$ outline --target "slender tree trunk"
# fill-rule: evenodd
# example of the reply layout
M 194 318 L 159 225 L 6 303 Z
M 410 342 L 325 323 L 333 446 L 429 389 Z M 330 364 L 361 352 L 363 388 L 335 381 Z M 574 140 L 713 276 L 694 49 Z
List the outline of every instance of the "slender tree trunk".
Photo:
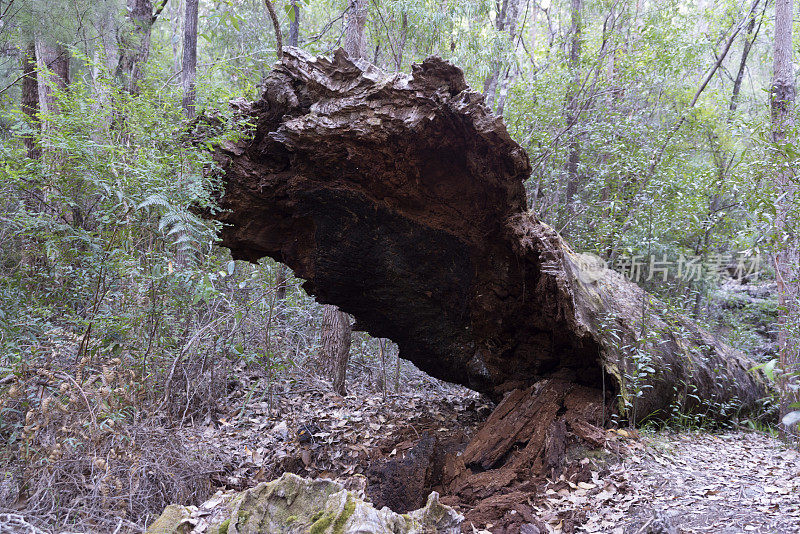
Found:
M 502 61 L 496 57 L 492 63 L 492 70 L 490 74 L 484 82 L 483 94 L 488 107 L 493 108 L 497 87 L 497 83 L 499 78 L 502 65 Z M 498 32 L 503 32 L 505 25 L 506 14 L 508 7 L 508 0 L 502 0 L 502 3 L 496 1 L 496 7 L 497 13 L 495 23 L 495 27 Z
M 349 358 L 352 328 L 348 314 L 340 311 L 336 306 L 327 305 L 324 307 L 321 333 L 322 337 L 322 349 L 320 360 L 320 367 L 324 375 L 332 379 L 334 391 L 339 394 L 344 396 L 346 392 L 345 382 L 347 365 Z
M 299 33 L 301 12 L 299 3 L 295 0 L 291 0 L 292 16 L 290 23 L 288 41 L 288 46 L 299 47 Z
M 793 0 L 775 0 L 775 32 L 773 74 L 771 90 L 771 141 L 775 144 L 776 166 L 773 176 L 776 196 L 775 241 L 778 247 L 775 263 L 779 302 L 783 312 L 779 318 L 779 360 L 784 373 L 797 372 L 799 362 L 797 332 L 800 316 L 798 305 L 798 278 L 800 262 L 796 232 L 796 212 L 798 207 L 796 166 L 796 157 L 784 147 L 796 143 L 794 131 L 795 123 L 795 92 L 792 42 Z M 792 395 L 786 385 L 786 373 L 781 381 L 784 397 L 781 407 L 781 416 L 788 412 L 788 405 L 796 395 Z
M 508 44 L 513 55 L 516 47 L 517 31 L 521 5 L 521 0 L 509 0 L 506 9 L 504 26 L 508 35 Z M 512 66 L 504 68 L 502 75 L 496 85 L 495 108 L 495 112 L 498 116 L 502 116 L 508 92 L 508 88 L 515 76 L 516 71 L 512 71 L 513 63 Z
M 572 13 L 571 24 L 571 38 L 569 58 L 569 68 L 571 76 L 571 86 L 567 94 L 566 109 L 566 119 L 569 136 L 569 148 L 566 169 L 567 178 L 565 196 L 567 210 L 567 223 L 564 227 L 565 238 L 569 222 L 575 211 L 574 205 L 580 182 L 579 166 L 581 157 L 579 133 L 576 127 L 579 119 L 578 115 L 580 106 L 578 96 L 580 89 L 581 78 L 580 57 L 581 53 L 582 23 L 581 19 L 583 0 L 571 0 L 571 9 Z
M 276 40 L 276 55 L 279 60 L 283 57 L 283 52 L 282 35 L 280 25 L 273 5 L 271 0 L 264 0 L 271 20 L 273 24 L 274 31 Z
M 35 45 L 31 42 L 26 49 L 22 61 L 22 67 L 24 76 L 22 80 L 21 109 L 28 118 L 29 124 L 32 130 L 37 131 L 41 128 L 38 115 L 39 109 L 39 94 Z M 38 142 L 37 135 L 24 137 L 24 142 L 27 152 L 29 158 L 34 159 L 40 158 L 41 152 Z
M 364 32 L 368 8 L 368 0 L 349 0 L 348 9 L 346 15 L 345 33 L 344 48 L 349 57 L 353 59 L 360 59 L 366 57 L 366 45 Z
M 170 6 L 170 24 L 171 40 L 173 56 L 173 72 L 176 74 L 181 72 L 182 68 L 181 40 L 180 37 L 182 34 L 182 25 L 183 17 L 182 2 L 178 1 L 173 1 Z
M 751 50 L 760 29 L 761 23 L 760 19 L 756 28 L 757 9 L 760 1 L 756 1 L 751 7 L 750 16 L 747 27 L 747 31 L 743 46 L 741 58 L 734 84 L 730 102 L 730 110 L 729 119 L 731 119 L 735 113 L 738 105 L 738 99 L 746 68 L 747 61 Z M 767 0 L 765 0 L 764 8 L 765 10 Z
M 181 76 L 183 93 L 182 106 L 188 118 L 193 118 L 196 113 L 195 107 L 196 103 L 196 76 L 197 54 L 198 20 L 198 16 L 199 0 L 187 0 L 186 5 L 185 20 L 184 24 L 183 57 Z
M 492 64 L 492 71 L 485 81 L 483 93 L 488 107 L 494 108 L 496 115 L 502 115 L 504 108 L 508 87 L 511 82 L 510 70 L 507 66 L 504 70 L 504 63 L 499 52 L 497 57 Z M 497 3 L 497 17 L 495 23 L 496 30 L 500 33 L 505 33 L 508 37 L 508 45 L 512 51 L 515 47 L 515 42 L 517 35 L 517 28 L 522 0 L 505 0 Z
M 57 113 L 58 107 L 55 92 L 61 90 L 66 89 L 69 85 L 70 54 L 62 45 L 52 45 L 37 37 L 35 44 L 35 53 L 37 64 L 37 82 L 42 142 L 41 156 L 44 164 L 53 170 L 58 166 L 60 158 L 56 151 L 46 148 L 49 135 L 51 131 L 51 122 L 47 117 Z

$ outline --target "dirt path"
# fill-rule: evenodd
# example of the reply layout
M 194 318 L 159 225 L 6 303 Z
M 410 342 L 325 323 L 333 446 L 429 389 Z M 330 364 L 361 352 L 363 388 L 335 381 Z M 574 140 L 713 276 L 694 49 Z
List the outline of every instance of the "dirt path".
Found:
M 584 525 L 577 528 L 576 532 L 607 532 L 616 534 L 649 533 L 800 533 L 800 452 L 787 448 L 783 443 L 764 434 L 747 432 L 732 432 L 720 434 L 663 432 L 645 437 L 632 454 L 613 467 L 608 475 L 598 482 L 603 489 L 585 504 L 589 507 Z

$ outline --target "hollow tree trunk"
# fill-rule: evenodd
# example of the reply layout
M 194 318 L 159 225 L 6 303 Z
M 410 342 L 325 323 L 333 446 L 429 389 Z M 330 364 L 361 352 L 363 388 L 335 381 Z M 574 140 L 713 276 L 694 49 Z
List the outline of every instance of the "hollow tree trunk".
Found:
M 605 381 L 609 393 L 618 393 L 622 408 L 637 417 L 668 414 L 672 409 L 701 410 L 711 418 L 756 407 L 765 387 L 759 376 L 749 373 L 750 360 L 611 270 L 594 266 L 594 258 L 574 252 L 555 231 L 527 212 L 523 181 L 531 173 L 527 155 L 483 104 L 482 96 L 469 90 L 459 69 L 435 57 L 413 67 L 413 74 L 388 77 L 371 67 L 365 73 L 340 51 L 331 58 L 316 58 L 292 48 L 267 79 L 261 101 L 235 104 L 258 125 L 252 136 L 221 148 L 217 155 L 226 172 L 219 212 L 208 215 L 227 223 L 220 235 L 235 257 L 254 261 L 266 255 L 285 262 L 305 281 L 304 288 L 324 303 L 334 304 L 356 317 L 356 328 L 397 342 L 402 356 L 433 376 L 470 387 L 498 399 L 511 390 L 529 387 L 543 379 L 556 379 L 599 389 Z
M 401 356 L 433 376 L 483 392 L 501 403 L 461 456 L 445 460 L 440 485 L 452 498 L 480 510 L 494 499 L 526 498 L 534 474 L 562 472 L 567 442 L 602 444 L 611 409 L 637 420 L 698 411 L 716 420 L 757 409 L 766 389 L 762 376 L 748 372 L 753 362 L 588 255 L 575 253 L 557 233 L 526 210 L 524 182 L 531 170 L 526 152 L 510 137 L 502 123 L 467 86 L 460 69 L 433 57 L 413 67 L 412 75 L 387 76 L 370 65 L 365 72 L 340 50 L 331 58 L 316 58 L 290 47 L 266 81 L 262 98 L 256 102 L 234 101 L 243 119 L 257 127 L 246 139 L 222 145 L 215 156 L 226 172 L 218 198 L 221 210 L 204 214 L 223 222 L 222 241 L 235 258 L 256 261 L 266 255 L 289 265 L 319 302 L 336 305 L 357 318 L 354 328 L 397 342 Z M 337 342 L 332 327 L 324 329 L 332 344 Z M 337 320 L 326 311 L 326 323 Z

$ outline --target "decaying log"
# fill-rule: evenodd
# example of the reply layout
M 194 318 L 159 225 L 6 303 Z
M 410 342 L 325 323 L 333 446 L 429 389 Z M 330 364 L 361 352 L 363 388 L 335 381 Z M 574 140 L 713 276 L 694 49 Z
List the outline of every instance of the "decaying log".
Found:
M 721 417 L 755 408 L 765 391 L 762 379 L 747 371 L 753 364 L 741 354 L 611 270 L 596 265 L 592 257 L 573 252 L 555 231 L 527 212 L 523 182 L 532 172 L 525 151 L 509 136 L 501 120 L 486 109 L 481 96 L 468 88 L 460 69 L 435 57 L 413 67 L 413 74 L 388 76 L 364 63 L 354 64 L 340 51 L 330 58 L 313 56 L 290 48 L 267 78 L 261 100 L 237 103 L 242 116 L 256 127 L 242 140 L 222 146 L 216 154 L 225 172 L 218 200 L 221 211 L 207 214 L 225 223 L 220 237 L 236 258 L 254 261 L 267 255 L 286 264 L 305 280 L 304 288 L 321 302 L 334 304 L 357 318 L 356 327 L 398 343 L 402 356 L 430 374 L 500 398 L 509 391 L 528 388 L 543 379 L 602 389 L 608 399 L 615 394 L 634 417 L 666 415 L 676 409 Z

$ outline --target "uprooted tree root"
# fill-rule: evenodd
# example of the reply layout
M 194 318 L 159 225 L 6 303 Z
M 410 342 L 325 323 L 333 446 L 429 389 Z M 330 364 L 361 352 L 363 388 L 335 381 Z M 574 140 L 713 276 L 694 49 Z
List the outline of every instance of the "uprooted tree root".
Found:
M 579 461 L 571 461 L 569 451 L 600 448 L 607 443 L 603 425 L 611 410 L 604 405 L 602 391 L 561 380 L 550 379 L 541 381 L 527 388 L 510 392 L 477 431 L 465 447 L 449 437 L 422 435 L 415 445 L 401 458 L 393 459 L 373 467 L 367 474 L 369 482 L 367 493 L 379 505 L 388 505 L 399 512 L 417 507 L 431 489 L 441 492 L 443 502 L 461 509 L 466 518 L 464 527 L 468 533 L 472 524 L 479 526 L 492 525 L 493 532 L 516 534 L 527 524 L 546 532 L 546 528 L 529 504 L 540 496 L 548 480 L 558 480 L 561 476 L 568 483 L 586 482 L 591 477 L 588 468 Z

